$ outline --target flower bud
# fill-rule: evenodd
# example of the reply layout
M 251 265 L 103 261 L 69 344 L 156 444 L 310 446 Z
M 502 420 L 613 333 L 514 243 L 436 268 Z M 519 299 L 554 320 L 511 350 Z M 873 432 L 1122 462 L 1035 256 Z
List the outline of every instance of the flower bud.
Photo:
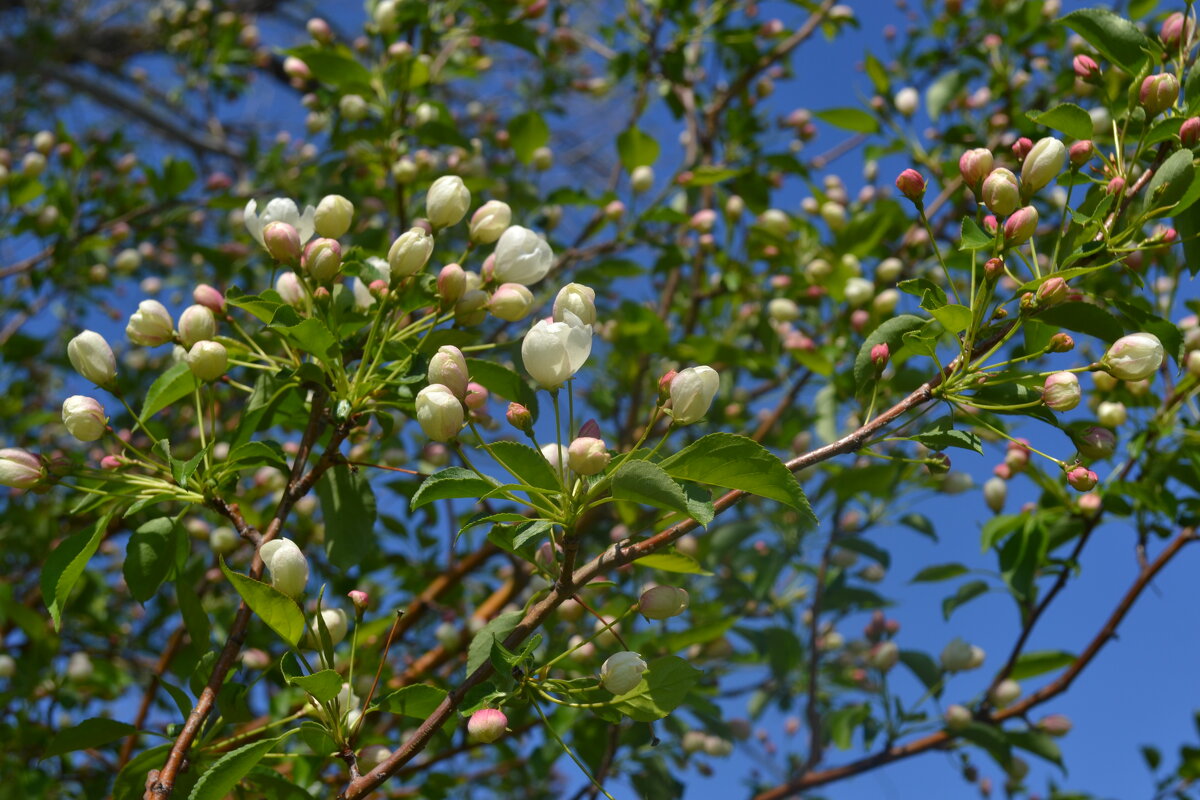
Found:
M 187 353 L 186 361 L 193 375 L 203 381 L 214 381 L 223 376 L 227 368 L 228 360 L 226 348 L 219 342 L 204 340 L 195 343 Z
M 1078 466 L 1071 469 L 1067 472 L 1067 482 L 1073 488 L 1079 491 L 1087 492 L 1094 488 L 1098 482 L 1098 477 L 1096 473 L 1082 466 Z
M 292 598 L 296 598 L 304 592 L 309 575 L 309 565 L 302 551 L 293 541 L 285 538 L 278 538 L 267 542 L 259 548 L 259 554 L 271 577 L 273 587 Z
M 986 280 L 991 281 L 996 281 L 1005 273 L 1005 266 L 1002 259 L 993 257 L 987 260 L 984 265 L 984 275 Z
M 630 175 L 630 184 L 634 192 L 639 193 L 645 192 L 652 188 L 654 181 L 654 173 L 651 167 L 643 165 L 635 168 Z
M 299 235 L 295 227 L 285 222 L 279 221 L 272 221 L 267 224 L 263 231 L 263 241 L 270 255 L 278 261 L 285 264 L 293 264 L 297 262 L 301 254 L 301 244 Z
M 276 281 L 274 288 L 284 302 L 294 307 L 302 307 L 305 301 L 305 292 L 295 272 L 287 271 L 280 274 Z
M 992 152 L 985 148 L 975 148 L 964 152 L 960 158 L 959 163 L 960 172 L 966 186 L 978 196 L 982 182 L 992 170 L 994 161 Z
M 1020 188 L 1015 174 L 1004 168 L 996 168 L 984 180 L 982 188 L 983 200 L 988 209 L 998 216 L 1005 216 L 1012 213 L 1018 207 L 1020 200 Z
M 88 654 L 81 651 L 72 654 L 69 659 L 66 668 L 66 675 L 70 680 L 81 682 L 89 680 L 93 676 L 94 670 L 94 666 Z
M 877 643 L 868 653 L 866 660 L 870 667 L 885 673 L 898 663 L 900 652 L 897 644 L 890 640 Z
M 959 704 L 953 704 L 947 708 L 944 717 L 947 728 L 953 731 L 957 731 L 965 729 L 972 721 L 973 717 L 969 709 Z
M 1110 458 L 1115 451 L 1116 443 L 1116 436 L 1108 428 L 1100 426 L 1087 426 L 1076 436 L 1076 445 L 1081 455 L 1090 460 L 1102 460 Z
M 530 163 L 533 168 L 540 171 L 545 171 L 549 169 L 553 166 L 553 151 L 548 146 L 543 146 L 535 149 L 531 156 Z
M 1000 513 L 1005 505 L 1007 494 L 1007 482 L 999 477 L 992 477 L 983 484 L 983 495 L 985 502 L 989 509 L 996 513 Z
M 540 447 L 540 452 L 555 474 L 561 473 L 563 466 L 568 459 L 568 455 L 567 448 L 557 443 L 550 443 Z
M 355 609 L 360 615 L 368 608 L 370 600 L 368 593 L 361 590 L 351 590 L 347 595 L 351 601 Z
M 943 650 L 940 655 L 941 664 L 946 671 L 955 672 L 974 669 L 982 665 L 984 658 L 984 653 L 981 648 L 969 644 L 961 638 L 954 638 Z
M 224 311 L 225 305 L 225 299 L 221 292 L 211 286 L 204 284 L 198 284 L 193 291 L 193 299 L 196 304 L 206 307 L 215 313 L 220 313 Z
M 716 212 L 711 209 L 701 209 L 693 214 L 689 222 L 689 227 L 693 230 L 702 233 L 707 233 L 713 230 L 716 220 Z
M 547 275 L 553 264 L 553 253 L 548 243 L 533 231 L 520 226 L 511 226 L 500 237 L 495 247 L 494 276 L 496 281 L 520 283 L 527 286 L 539 281 Z
M 887 364 L 890 356 L 890 349 L 887 343 L 882 343 L 872 347 L 870 351 L 870 358 L 871 362 L 875 367 L 877 373 L 881 372 Z
M 426 207 L 428 219 L 435 229 L 440 229 L 455 225 L 463 219 L 470 205 L 471 195 L 461 178 L 455 175 L 447 175 L 439 178 L 431 185 L 426 198 Z
M 896 110 L 905 117 L 911 117 L 916 111 L 918 107 L 920 97 L 918 91 L 912 87 L 904 87 L 897 92 L 893 101 Z
M 46 167 L 47 163 L 46 157 L 38 151 L 32 151 L 25 154 L 21 163 L 22 174 L 30 179 L 35 179 L 43 173 Z
M 1060 332 L 1053 335 L 1047 345 L 1046 352 L 1051 353 L 1059 353 L 1071 351 L 1074 347 L 1074 341 L 1072 337 L 1064 332 Z
M 394 241 L 388 253 L 388 261 L 392 280 L 408 277 L 422 270 L 428 262 L 432 254 L 434 246 L 433 237 L 420 226 L 412 228 Z
M 1191 37 L 1192 29 L 1191 22 L 1184 13 L 1176 11 L 1170 14 L 1161 25 L 1159 35 L 1169 54 L 1179 50 L 1182 45 L 1186 46 Z
M 432 356 L 427 374 L 429 384 L 440 384 L 446 388 L 459 399 L 465 397 L 469 380 L 469 373 L 465 358 L 458 348 L 450 345 L 446 345 L 439 348 L 437 352 Z
M 991 692 L 989 698 L 992 704 L 998 708 L 1003 708 L 1009 705 L 1017 699 L 1020 695 L 1022 690 L 1018 682 L 1011 679 L 1005 679 L 998 684 Z
M 1068 148 L 1068 153 L 1070 164 L 1075 167 L 1079 167 L 1087 163 L 1092 157 L 1095 148 L 1092 140 L 1082 140 L 1074 143 Z
M 508 722 L 504 713 L 497 709 L 486 708 L 475 711 L 469 719 L 467 727 L 469 736 L 474 740 L 486 743 L 491 743 L 496 741 L 504 735 Z
M 93 331 L 85 330 L 73 338 L 67 345 L 67 354 L 72 367 L 83 377 L 100 387 L 107 388 L 112 387 L 116 378 L 116 359 L 111 348 L 101 335 Z
M 488 304 L 490 299 L 486 291 L 478 289 L 468 289 L 456 303 L 454 308 L 455 320 L 457 324 L 467 326 L 480 325 L 486 317 Z
M 528 408 L 521 404 L 516 402 L 511 402 L 508 407 L 506 414 L 506 421 L 516 429 L 527 433 L 532 430 L 532 415 Z
M 448 306 L 457 302 L 465 293 L 467 285 L 467 274 L 459 264 L 446 264 L 440 271 L 437 280 L 438 293 L 442 300 L 444 305 Z
M 1124 424 L 1127 419 L 1127 412 L 1125 406 L 1119 402 L 1104 401 L 1099 404 L 1097 408 L 1097 418 L 1100 424 L 1110 429 L 1114 429 Z
M 343 95 L 339 98 L 338 107 L 339 112 L 342 118 L 351 123 L 360 121 L 368 115 L 369 111 L 369 107 L 366 100 L 360 95 L 351 93 Z
M 1101 362 L 1102 367 L 1111 375 L 1124 381 L 1135 381 L 1148 378 L 1154 374 L 1162 364 L 1164 353 L 1163 346 L 1157 337 L 1147 332 L 1139 332 L 1122 337 L 1112 344 Z
M 864 305 L 870 301 L 874 295 L 874 286 L 872 282 L 864 278 L 858 277 L 850 277 L 845 283 L 843 290 L 846 302 L 852 307 L 858 307 Z
M 521 348 L 522 360 L 526 370 L 544 389 L 556 389 L 575 375 L 590 355 L 592 343 L 592 329 L 590 325 L 584 325 L 571 311 L 564 311 L 565 322 L 538 321 L 525 336 Z
M 1070 719 L 1064 715 L 1060 714 L 1051 714 L 1042 718 L 1037 724 L 1037 728 L 1054 737 L 1061 737 L 1067 735 L 1073 727 Z
M 1065 164 L 1067 151 L 1063 143 L 1055 137 L 1045 137 L 1033 145 L 1023 162 L 1020 181 L 1024 196 L 1028 198 L 1054 180 Z
M 792 300 L 787 298 L 772 298 L 767 305 L 767 314 L 770 319 L 775 322 L 788 322 L 796 320 L 800 317 L 800 310 L 796 303 Z
M 917 170 L 909 168 L 902 171 L 896 179 L 895 184 L 900 193 L 919 207 L 922 203 L 926 188 L 926 183 L 924 178 Z
M 7 654 L 0 654 L 0 679 L 7 679 L 11 678 L 16 674 L 17 668 L 17 662 L 13 657 Z
M 128 339 L 135 344 L 148 347 L 154 347 L 171 341 L 174 335 L 174 326 L 170 314 L 160 302 L 150 299 L 140 301 L 137 310 L 131 316 L 125 329 Z
M 435 441 L 444 442 L 455 439 L 463 425 L 465 413 L 462 403 L 452 390 L 442 384 L 430 384 L 418 393 L 415 403 L 417 420 L 422 429 L 429 438 Z
M 1036 207 L 1029 205 L 1016 211 L 1006 220 L 1004 228 L 1005 242 L 1007 246 L 1016 246 L 1028 241 L 1036 231 L 1039 219 Z
M 190 348 L 199 341 L 213 339 L 216 334 L 216 320 L 212 311 L 205 306 L 197 304 L 188 307 L 180 316 L 178 327 L 181 342 L 185 348 Z
M 1126 183 L 1124 178 L 1120 176 L 1116 176 L 1109 181 L 1105 188 L 1106 193 L 1109 195 L 1119 195 L 1124 191 Z
M 1074 373 L 1064 371 L 1051 374 L 1046 379 L 1043 386 L 1043 400 L 1047 407 L 1058 412 L 1068 411 L 1076 407 L 1080 402 L 1082 395 L 1082 390 Z
M 1020 161 L 1024 161 L 1033 147 L 1033 143 L 1028 137 L 1020 137 L 1012 146 L 1012 151 L 1015 157 Z
M 0 452 L 0 486 L 19 489 L 29 489 L 34 487 L 46 477 L 47 472 L 41 460 L 35 455 L 26 450 L 18 448 L 2 448 Z
M 689 596 L 687 591 L 681 588 L 668 586 L 656 586 L 643 592 L 639 600 L 639 612 L 648 619 L 660 620 L 670 618 L 683 613 L 689 605 Z
M 533 293 L 523 285 L 518 283 L 504 283 L 497 288 L 490 299 L 488 307 L 491 313 L 498 318 L 505 321 L 516 322 L 526 317 L 531 312 L 534 302 Z
M 297 57 L 289 56 L 284 59 L 282 67 L 285 74 L 295 80 L 302 81 L 308 80 L 312 75 L 306 63 Z
M 1178 99 L 1179 89 L 1179 83 L 1175 76 L 1169 73 L 1160 73 L 1145 77 L 1140 87 L 1139 94 L 1139 103 L 1145 110 L 1148 118 L 1152 118 L 1172 107 Z
M 745 210 L 745 201 L 740 195 L 730 195 L 726 200 L 724 207 L 724 213 L 730 222 L 735 222 L 740 219 Z
M 471 241 L 478 244 L 489 244 L 495 242 L 504 232 L 510 226 L 512 213 L 508 204 L 498 200 L 490 200 L 482 205 L 472 216 L 469 227 L 469 233 Z
M 341 245 L 333 238 L 318 238 L 313 240 L 305 247 L 302 265 L 306 272 L 318 283 L 327 283 L 335 278 L 341 270 Z
M 1184 121 L 1181 127 L 1180 134 L 1181 142 L 1183 146 L 1190 149 L 1195 148 L 1200 141 L 1200 117 L 1191 117 Z
M 566 312 L 573 313 L 584 325 L 591 325 L 596 323 L 595 292 L 591 287 L 576 283 L 570 283 L 563 287 L 556 296 L 553 306 L 553 317 L 555 321 L 560 322 L 564 321 Z
M 672 417 L 675 424 L 686 425 L 702 419 L 707 413 L 719 386 L 719 374 L 709 366 L 690 367 L 681 371 L 671 380 L 669 392 L 672 404 Z
M 648 667 L 646 663 L 637 652 L 623 651 L 612 655 L 603 663 L 600 673 L 600 685 L 615 695 L 623 694 L 632 690 L 640 683 L 642 674 Z
M 74 395 L 65 400 L 62 407 L 62 419 L 70 434 L 80 441 L 89 442 L 98 440 L 105 433 L 107 421 L 102 405 L 95 399 L 80 395 Z
M 1073 68 L 1075 73 L 1078 78 L 1086 82 L 1097 82 L 1101 75 L 1101 71 L 1099 66 L 1093 58 L 1085 54 L 1075 55 L 1073 62 Z
M 611 460 L 611 456 L 603 440 L 591 437 L 578 437 L 571 442 L 568 448 L 568 466 L 578 474 L 584 476 L 596 475 L 603 471 Z
M 209 546 L 212 551 L 219 555 L 227 555 L 236 550 L 240 543 L 240 538 L 236 532 L 231 528 L 227 526 L 218 526 L 209 533 L 208 540 Z
M 320 618 L 324 623 L 328 633 L 331 645 L 335 647 L 345 638 L 348 628 L 348 621 L 346 613 L 341 608 L 326 608 L 321 610 Z M 322 638 L 320 634 L 320 625 L 315 615 L 310 624 L 308 634 L 308 642 L 311 647 L 319 650 L 322 646 Z
M 1187 355 L 1185 362 L 1185 366 L 1188 373 L 1195 376 L 1200 376 L 1200 350 L 1192 350 Z
M 354 205 L 346 198 L 340 195 L 328 195 L 322 198 L 315 210 L 314 219 L 314 229 L 317 236 L 329 239 L 338 239 L 348 231 L 352 223 L 354 212 Z

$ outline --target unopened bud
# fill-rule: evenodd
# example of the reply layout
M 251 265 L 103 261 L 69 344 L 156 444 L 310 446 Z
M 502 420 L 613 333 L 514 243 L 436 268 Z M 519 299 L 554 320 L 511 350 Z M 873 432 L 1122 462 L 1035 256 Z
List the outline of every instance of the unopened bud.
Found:
M 689 595 L 687 591 L 678 587 L 664 586 L 656 586 L 643 592 L 639 600 L 639 612 L 648 619 L 662 620 L 679 615 L 689 606 Z
M 1067 282 L 1060 277 L 1053 277 L 1041 284 L 1038 288 L 1035 295 L 1038 307 L 1044 309 L 1052 307 L 1061 303 L 1067 298 L 1069 292 Z
M 1073 726 L 1071 720 L 1063 714 L 1050 714 L 1043 718 L 1037 723 L 1037 727 L 1046 733 L 1052 736 L 1059 737 L 1064 736 L 1070 732 Z
M 983 495 L 985 502 L 989 509 L 996 513 L 1000 513 L 1005 504 L 1007 496 L 1007 482 L 999 477 L 992 477 L 985 482 L 983 486 Z
M 1070 352 L 1074 347 L 1074 340 L 1068 333 L 1060 332 L 1052 335 L 1045 352 L 1052 353 Z
M 1096 61 L 1091 57 L 1085 54 L 1075 55 L 1073 62 L 1073 68 L 1076 76 L 1080 79 L 1087 82 L 1095 82 L 1100 78 L 1101 74 L 1100 68 Z
M 571 442 L 568 448 L 568 466 L 579 475 L 587 476 L 595 475 L 603 471 L 611 459 L 611 455 L 602 439 L 590 437 L 578 437 Z
M 1183 146 L 1190 149 L 1195 148 L 1200 141 L 1200 117 L 1191 117 L 1183 122 L 1180 132 L 1180 138 Z
M 1148 76 L 1142 82 L 1139 92 L 1139 103 L 1145 110 L 1148 117 L 1152 118 L 1172 107 L 1178 99 L 1179 89 L 1179 83 L 1176 77 L 1170 73 L 1161 73 Z
M 1098 477 L 1096 473 L 1082 466 L 1078 466 L 1071 469 L 1067 472 L 1067 482 L 1073 488 L 1079 491 L 1087 492 L 1094 488 L 1098 482 Z
M 896 179 L 895 184 L 900 193 L 919 207 L 923 202 L 923 198 L 926 191 L 926 183 L 924 178 L 917 170 L 909 168 L 902 171 Z
M 523 432 L 529 432 L 532 428 L 532 415 L 528 408 L 521 404 L 516 402 L 511 402 L 506 413 L 506 419 L 514 428 Z
M 320 283 L 326 283 L 334 279 L 341 270 L 341 245 L 333 238 L 318 238 L 311 241 L 305 249 L 302 264 L 307 273 L 316 281 Z
M 1076 437 L 1076 444 L 1081 455 L 1090 460 L 1103 460 L 1112 456 L 1116 446 L 1116 436 L 1112 431 L 1103 426 L 1093 425 L 1083 429 Z
M 1011 246 L 1019 245 L 1029 240 L 1035 234 L 1039 220 L 1037 208 L 1031 205 L 1022 208 L 1011 214 L 1004 224 L 1005 244 Z
M 993 705 L 999 708 L 1003 708 L 1009 705 L 1017 699 L 1020 695 L 1022 690 L 1018 682 L 1011 679 L 1005 679 L 998 684 L 990 693 L 990 699 Z
M 1024 158 L 1021 173 L 1021 187 L 1026 198 L 1031 196 L 1054 180 L 1063 167 L 1067 156 L 1067 150 L 1061 141 L 1053 137 L 1046 137 L 1033 144 Z
M 984 275 L 986 280 L 993 282 L 999 280 L 1000 277 L 1004 275 L 1005 269 L 1004 262 L 999 258 L 994 258 L 989 259 L 984 265 Z
M 360 614 L 368 608 L 370 600 L 367 592 L 360 590 L 353 590 L 348 593 L 348 596 L 356 610 Z
M 1094 145 L 1092 141 L 1088 140 L 1076 141 L 1071 145 L 1068 151 L 1070 162 L 1072 166 L 1077 167 L 1081 166 L 1088 162 L 1092 157 L 1094 150 Z
M 1006 168 L 996 168 L 985 178 L 982 189 L 983 200 L 988 209 L 998 216 L 1007 216 L 1017 209 L 1020 202 L 1020 189 L 1016 175 Z
M 285 222 L 276 220 L 269 223 L 263 230 L 263 240 L 267 250 L 277 261 L 287 264 L 292 264 L 297 262 L 301 254 L 301 245 L 299 235 L 295 227 Z
M 507 718 L 503 712 L 497 709 L 485 709 L 478 710 L 472 714 L 468 722 L 468 732 L 471 738 L 477 741 L 488 743 L 495 742 L 504 735 L 508 723 Z
M 225 299 L 221 292 L 209 285 L 205 284 L 198 284 L 193 291 L 193 299 L 195 303 L 206 307 L 215 313 L 220 313 L 224 311 L 225 303 Z
M 457 302 L 466 291 L 467 281 L 465 270 L 458 263 L 446 264 L 440 271 L 437 280 L 438 293 L 442 300 L 444 305 L 448 306 Z
M 982 182 L 992 170 L 994 161 L 991 151 L 985 148 L 976 148 L 964 152 L 959 161 L 959 168 L 965 185 L 969 188 L 978 196 Z
M 955 703 L 947 708 L 944 717 L 947 728 L 953 731 L 965 729 L 971 723 L 973 718 L 970 710 L 963 706 Z
M 191 372 L 202 381 L 214 381 L 223 376 L 227 368 L 228 358 L 226 348 L 218 342 L 205 340 L 196 342 L 188 352 L 186 360 Z
M 890 350 L 887 343 L 882 343 L 873 346 L 870 351 L 870 358 L 871 362 L 875 367 L 877 373 L 882 371 L 887 364 L 890 356 Z

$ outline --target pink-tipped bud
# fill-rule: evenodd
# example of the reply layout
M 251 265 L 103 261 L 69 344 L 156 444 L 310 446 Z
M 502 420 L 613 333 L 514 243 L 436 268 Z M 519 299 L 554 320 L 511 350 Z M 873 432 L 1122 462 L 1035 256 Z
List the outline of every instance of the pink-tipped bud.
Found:
M 1081 387 L 1074 373 L 1062 371 L 1051 374 L 1046 379 L 1043 386 L 1043 400 L 1046 406 L 1057 412 L 1063 412 L 1075 408 L 1080 402 L 1082 395 Z
M 1036 291 L 1037 304 L 1039 308 L 1049 308 L 1059 304 L 1066 300 L 1069 291 L 1066 281 L 1060 277 L 1053 277 L 1041 284 Z
M 193 299 L 196 304 L 206 307 L 215 313 L 220 313 L 224 311 L 225 305 L 225 299 L 221 292 L 209 285 L 205 284 L 199 284 L 194 288 L 193 295 Z
M 619 200 L 613 200 L 604 207 L 604 217 L 610 221 L 616 221 L 622 218 L 626 210 L 625 204 Z
M 881 343 L 872 347 L 870 351 L 870 358 L 871 362 L 875 367 L 877 372 L 881 372 L 888 362 L 890 355 L 890 349 L 887 343 Z
M 1159 35 L 1169 53 L 1178 50 L 1181 46 L 1186 45 L 1191 36 L 1192 29 L 1191 22 L 1184 13 L 1176 11 L 1169 15 L 1162 24 Z
M 948 707 L 944 715 L 947 728 L 954 731 L 965 729 L 972 721 L 972 713 L 964 706 L 955 704 Z
M 1105 188 L 1106 193 L 1110 195 L 1120 195 L 1125 190 L 1126 182 L 1123 177 L 1118 176 L 1111 179 Z
M 1087 82 L 1094 82 L 1100 79 L 1101 73 L 1101 69 L 1095 60 L 1091 57 L 1085 54 L 1081 54 L 1074 57 L 1073 62 L 1073 68 L 1076 76 L 1080 79 Z
M 639 612 L 648 619 L 662 620 L 679 615 L 689 606 L 689 595 L 687 591 L 681 588 L 668 586 L 656 586 L 642 593 L 639 602 Z
M 900 193 L 915 204 L 919 205 L 923 202 L 923 198 L 926 191 L 926 182 L 924 178 L 917 170 L 909 168 L 902 171 L 896 179 L 895 184 Z
M 528 432 L 532 430 L 532 417 L 531 413 L 527 407 L 517 402 L 511 402 L 506 413 L 506 419 L 514 428 L 523 432 Z
M 1098 477 L 1096 473 L 1082 466 L 1078 466 L 1071 469 L 1067 472 L 1067 481 L 1070 486 L 1078 491 L 1087 492 L 1094 488 L 1098 482 Z
M 1012 145 L 1012 151 L 1019 162 L 1023 161 L 1033 147 L 1033 143 L 1028 137 L 1021 137 Z
M 1005 269 L 1004 262 L 999 258 L 990 258 L 984 265 L 984 279 L 990 282 L 998 281 L 1000 277 L 1004 275 Z
M 1200 117 L 1191 117 L 1184 121 L 1181 127 L 1180 134 L 1181 141 L 1184 147 L 1191 148 L 1195 148 L 1200 141 Z
M 329 43 L 333 37 L 332 31 L 328 23 L 323 19 L 317 17 L 313 17 L 308 20 L 306 24 L 306 28 L 310 36 L 315 40 L 322 43 Z
M 984 231 L 993 236 L 997 231 L 999 227 L 997 218 L 995 215 L 989 214 L 984 217 L 983 224 Z
M 1037 723 L 1037 727 L 1051 736 L 1059 737 L 1064 736 L 1070 732 L 1073 726 L 1071 720 L 1063 714 L 1050 714 L 1043 718 Z
M 472 381 L 467 384 L 466 394 L 463 400 L 468 409 L 472 411 L 482 411 L 486 406 L 491 393 L 481 384 Z
M 665 401 L 670 395 L 670 385 L 678 374 L 676 370 L 670 370 L 660 378 L 658 385 L 658 394 L 661 401 Z
M 503 712 L 497 709 L 485 709 L 474 712 L 469 719 L 467 728 L 470 736 L 474 740 L 486 743 L 491 743 L 501 738 L 504 734 L 508 723 L 507 718 Z
M 1092 157 L 1094 150 L 1094 145 L 1092 141 L 1088 140 L 1083 140 L 1073 143 L 1068 150 L 1069 160 L 1072 166 L 1078 167 L 1088 162 Z
M 295 227 L 287 223 L 279 221 L 272 221 L 263 229 L 263 240 L 268 251 L 277 261 L 287 264 L 294 264 L 301 256 L 301 245 L 299 235 Z
M 603 471 L 611 460 L 611 456 L 604 441 L 598 438 L 586 437 L 578 437 L 571 442 L 568 448 L 568 464 L 573 471 L 580 475 L 587 476 L 598 474 Z
M 30 489 L 35 487 L 46 477 L 47 471 L 41 459 L 36 455 L 26 450 L 18 448 L 5 448 L 0 450 L 0 486 L 21 489 Z
M 977 194 L 983 181 L 992 170 L 994 161 L 991 151 L 985 148 L 976 148 L 964 152 L 960 158 L 959 163 L 960 172 L 967 187 Z
M 1116 443 L 1116 436 L 1110 429 L 1096 425 L 1084 429 L 1076 436 L 1076 444 L 1081 455 L 1088 459 L 1095 460 L 1103 460 L 1112 456 L 1115 451 Z
M 306 63 L 294 56 L 288 56 L 283 63 L 283 72 L 294 80 L 303 81 L 308 80 L 312 75 Z
M 1094 492 L 1089 492 L 1078 497 L 1078 505 L 1081 513 L 1090 517 L 1094 516 L 1101 511 L 1103 504 L 1101 496 Z
M 989 210 L 999 216 L 1007 216 L 1017 209 L 1020 202 L 1020 192 L 1017 177 L 1012 171 L 1004 168 L 993 169 L 985 179 L 982 187 L 983 201 Z
M 1152 118 L 1172 107 L 1178 99 L 1179 89 L 1179 82 L 1173 74 L 1167 73 L 1161 73 L 1148 76 L 1142 82 L 1139 92 L 1139 103 L 1145 110 L 1148 117 Z
M 1019 245 L 1029 240 L 1036 231 L 1039 220 L 1037 208 L 1031 205 L 1019 209 L 1009 216 L 1005 223 L 1004 232 L 1006 244 L 1010 246 Z
M 368 593 L 361 590 L 352 590 L 347 595 L 351 601 L 354 607 L 360 614 L 368 608 L 370 600 Z
M 444 266 L 440 271 L 437 278 L 437 284 L 438 292 L 444 304 L 448 306 L 454 304 L 462 297 L 466 290 L 466 273 L 461 266 L 455 263 L 451 263 Z
M 110 470 L 114 470 L 123 467 L 126 462 L 119 456 L 109 454 L 103 457 L 100 462 L 101 469 Z
M 1070 352 L 1074 347 L 1074 340 L 1068 333 L 1060 332 L 1052 335 L 1045 352 L 1052 353 Z
M 694 230 L 703 233 L 711 232 L 714 226 L 716 219 L 716 212 L 711 209 L 702 209 L 693 214 L 688 225 Z

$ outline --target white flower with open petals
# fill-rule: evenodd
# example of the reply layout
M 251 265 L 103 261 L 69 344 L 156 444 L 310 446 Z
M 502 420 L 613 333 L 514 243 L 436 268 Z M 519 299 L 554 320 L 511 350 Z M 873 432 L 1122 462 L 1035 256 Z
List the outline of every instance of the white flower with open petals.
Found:
M 556 322 L 545 320 L 538 321 L 526 335 L 522 344 L 522 358 L 526 370 L 544 389 L 556 389 L 572 377 L 582 366 L 590 354 L 592 342 L 592 326 L 583 324 L 577 315 L 569 311 L 564 311 L 564 321 Z
M 244 213 L 244 219 L 247 229 L 260 245 L 265 247 L 263 231 L 269 223 L 277 221 L 286 223 L 294 227 L 299 235 L 301 246 L 313 236 L 315 229 L 315 209 L 310 204 L 301 214 L 295 202 L 288 198 L 273 198 L 260 215 L 257 211 L 257 201 L 252 199 L 247 203 Z

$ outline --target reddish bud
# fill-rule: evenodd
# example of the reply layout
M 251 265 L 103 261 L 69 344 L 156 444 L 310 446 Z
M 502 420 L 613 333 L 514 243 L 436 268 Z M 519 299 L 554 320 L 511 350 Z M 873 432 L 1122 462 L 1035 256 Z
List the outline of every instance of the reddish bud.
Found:
M 1033 146 L 1033 142 L 1028 137 L 1021 137 L 1012 145 L 1012 152 L 1019 161 L 1024 161 Z
M 1191 36 L 1192 28 L 1190 21 L 1182 12 L 1174 12 L 1165 19 L 1158 34 L 1169 52 L 1179 49 L 1181 45 L 1185 45 Z
M 1086 492 L 1094 488 L 1098 482 L 1098 477 L 1096 473 L 1082 466 L 1077 466 L 1067 472 L 1067 482 L 1073 488 L 1079 491 Z
M 1041 308 L 1049 308 L 1059 304 L 1067 298 L 1068 288 L 1065 280 L 1060 277 L 1053 277 L 1041 284 L 1038 288 L 1036 294 L 1037 305 Z
M 1180 134 L 1181 141 L 1184 147 L 1193 148 L 1200 142 L 1200 117 L 1191 117 L 1184 121 L 1181 127 Z
M 1107 185 L 1105 190 L 1108 195 L 1118 195 L 1124 192 L 1126 183 L 1123 177 L 1118 176 L 1111 179 Z
M 877 372 L 881 372 L 888 362 L 890 355 L 890 350 L 887 343 L 881 343 L 872 347 L 870 351 L 870 358 L 872 363 L 875 367 Z
M 670 385 L 678 374 L 676 370 L 670 370 L 660 378 L 658 385 L 658 392 L 660 401 L 665 401 L 670 395 Z
M 1088 82 L 1093 82 L 1098 80 L 1102 74 L 1099 66 L 1093 58 L 1084 54 L 1079 54 L 1073 60 L 1073 68 L 1076 75 L 1079 79 Z
M 360 590 L 352 590 L 347 595 L 357 611 L 361 614 L 368 607 L 370 599 L 367 592 Z
M 1091 159 L 1094 148 L 1092 141 L 1088 140 L 1084 140 L 1073 143 L 1068 150 L 1069 158 L 1071 164 L 1076 167 L 1081 166 Z
M 989 281 L 997 281 L 1000 277 L 1004 275 L 1005 269 L 1004 262 L 999 258 L 991 258 L 985 263 L 983 268 L 985 279 Z
M 919 206 L 922 202 L 926 189 L 926 182 L 922 175 L 913 168 L 903 170 L 896 179 L 895 184 L 900 193 Z
M 1074 343 L 1073 339 L 1070 335 L 1060 331 L 1052 336 L 1047 346 L 1046 351 L 1050 353 L 1070 352 L 1074 347 Z
M 1142 82 L 1139 92 L 1139 102 L 1145 110 L 1148 117 L 1154 117 L 1172 107 L 1178 98 L 1179 90 L 1179 83 L 1176 77 L 1169 73 L 1161 73 L 1148 76 Z
M 510 425 L 519 430 L 527 433 L 532 430 L 532 418 L 530 410 L 521 403 L 511 402 L 506 413 L 506 418 Z

